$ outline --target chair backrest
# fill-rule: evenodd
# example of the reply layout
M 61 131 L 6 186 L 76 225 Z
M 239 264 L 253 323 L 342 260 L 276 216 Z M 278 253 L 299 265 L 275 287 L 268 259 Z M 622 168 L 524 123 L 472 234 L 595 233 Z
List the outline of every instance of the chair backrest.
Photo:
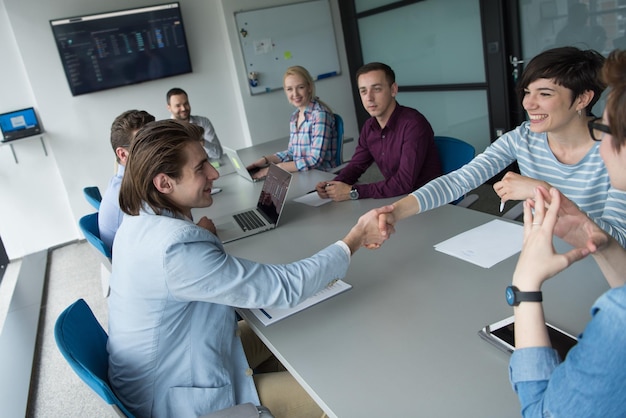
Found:
M 79 221 L 79 226 L 81 230 L 88 242 L 92 244 L 97 250 L 110 260 L 112 256 L 111 253 L 111 249 L 101 240 L 99 232 L 98 221 L 98 212 L 89 214 L 82 217 Z
M 108 354 L 106 346 L 108 340 L 108 336 L 87 304 L 83 299 L 79 299 L 64 310 L 56 320 L 54 331 L 55 339 L 60 352 L 78 376 L 122 417 L 133 417 L 112 390 L 108 381 Z
M 102 198 L 101 194 L 97 186 L 88 186 L 83 189 L 83 192 L 86 199 L 96 210 L 100 210 L 100 205 Z
M 461 167 L 471 161 L 475 156 L 475 148 L 470 144 L 459 139 L 445 136 L 435 136 L 434 138 L 438 151 L 442 167 L 443 174 L 447 174 Z
M 344 125 L 342 117 L 338 114 L 334 114 L 337 134 L 336 160 L 336 166 L 342 165 L 343 161 L 342 154 L 344 130 Z

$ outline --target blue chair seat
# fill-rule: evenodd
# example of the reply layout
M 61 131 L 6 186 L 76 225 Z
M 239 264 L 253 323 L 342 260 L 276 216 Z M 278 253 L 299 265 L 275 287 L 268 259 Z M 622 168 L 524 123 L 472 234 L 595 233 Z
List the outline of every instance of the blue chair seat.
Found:
M 110 261 L 112 257 L 111 250 L 100 238 L 98 223 L 98 212 L 89 214 L 82 217 L 79 221 L 79 226 L 83 234 L 89 243 L 93 245 L 100 253 Z
M 99 210 L 102 197 L 98 187 L 95 186 L 84 187 L 83 192 L 86 199 L 96 210 Z
M 337 134 L 337 141 L 335 161 L 336 166 L 340 166 L 343 162 L 342 154 L 344 130 L 344 123 L 342 118 L 339 114 L 334 114 Z
M 113 408 L 118 415 L 124 417 L 133 417 L 112 390 L 108 380 L 108 353 L 106 347 L 108 336 L 87 304 L 83 299 L 79 299 L 62 312 L 55 323 L 54 334 L 58 348 L 76 374 L 109 405 Z
M 442 168 L 442 172 L 444 175 L 456 170 L 471 161 L 475 156 L 475 149 L 471 144 L 456 138 L 444 136 L 435 136 L 434 140 L 437 147 Z M 466 207 L 476 201 L 477 197 L 472 195 L 472 199 L 468 199 L 463 205 L 462 203 L 465 197 L 462 197 L 451 203 Z

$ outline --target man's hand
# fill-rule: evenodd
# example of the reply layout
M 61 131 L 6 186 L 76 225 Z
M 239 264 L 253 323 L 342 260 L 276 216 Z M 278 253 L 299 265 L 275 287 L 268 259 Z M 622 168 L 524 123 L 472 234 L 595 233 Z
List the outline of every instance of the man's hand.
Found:
M 493 186 L 494 191 L 497 193 L 501 200 L 501 202 L 505 202 L 509 200 L 515 200 L 522 201 L 534 197 L 535 189 L 540 186 L 544 187 L 546 189 L 550 189 L 550 185 L 548 183 L 528 177 L 512 172 L 507 172 L 503 177 L 501 181 L 496 182 Z
M 332 180 L 334 181 L 321 182 L 316 185 L 316 190 L 321 198 L 329 198 L 335 201 L 344 201 L 350 199 L 350 193 L 352 186 L 345 183 Z
M 217 235 L 216 227 L 215 226 L 212 220 L 209 219 L 205 216 L 198 221 L 196 225 L 207 230 L 216 235 Z
M 353 254 L 359 247 L 364 247 L 370 249 L 379 249 L 383 242 L 387 240 L 394 231 L 393 226 L 388 230 L 388 235 L 381 235 L 378 225 L 378 218 L 384 213 L 388 213 L 393 210 L 393 206 L 389 205 L 377 209 L 373 209 L 360 217 L 357 223 L 343 240 L 350 248 Z

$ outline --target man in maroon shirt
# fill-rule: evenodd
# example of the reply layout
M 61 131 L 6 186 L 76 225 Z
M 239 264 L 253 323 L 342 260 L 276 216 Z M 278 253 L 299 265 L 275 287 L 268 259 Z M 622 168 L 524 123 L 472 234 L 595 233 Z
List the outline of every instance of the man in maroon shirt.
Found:
M 436 149 L 432 127 L 425 117 L 419 111 L 398 104 L 395 99 L 398 89 L 393 70 L 386 64 L 375 62 L 364 65 L 357 72 L 357 82 L 363 105 L 372 118 L 368 119 L 362 128 L 355 152 L 351 160 L 332 181 L 317 183 L 316 189 L 320 197 L 339 201 L 363 198 L 386 198 L 410 193 L 429 181 L 442 174 L 439 157 Z M 359 178 L 375 161 L 384 177 L 382 181 L 366 184 L 355 184 Z

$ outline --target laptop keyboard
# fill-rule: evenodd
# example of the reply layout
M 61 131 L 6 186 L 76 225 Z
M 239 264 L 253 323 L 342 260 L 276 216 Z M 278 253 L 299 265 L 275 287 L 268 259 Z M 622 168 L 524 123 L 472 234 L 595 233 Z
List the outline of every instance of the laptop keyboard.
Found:
M 264 226 L 264 222 L 260 219 L 256 212 L 252 210 L 253 211 L 249 211 L 233 215 L 236 221 L 239 225 L 244 231 L 248 231 L 256 229 Z

